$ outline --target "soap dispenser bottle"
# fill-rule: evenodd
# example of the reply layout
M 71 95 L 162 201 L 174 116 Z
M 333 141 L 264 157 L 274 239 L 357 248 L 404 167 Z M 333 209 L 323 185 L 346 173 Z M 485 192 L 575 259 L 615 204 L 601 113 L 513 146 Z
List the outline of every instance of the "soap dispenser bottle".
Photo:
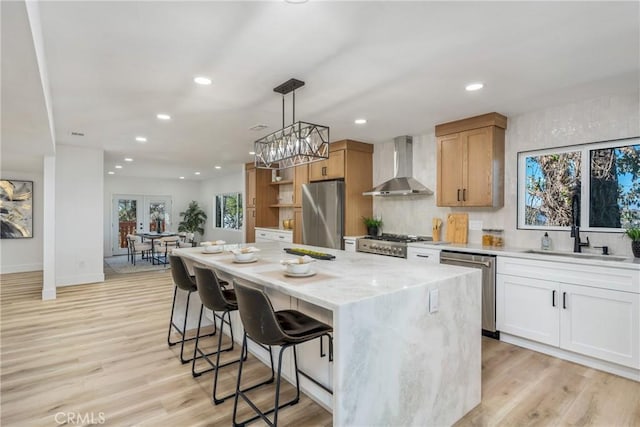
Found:
M 541 249 L 544 250 L 550 250 L 551 248 L 551 238 L 549 237 L 547 232 L 545 232 L 545 233 L 541 240 Z

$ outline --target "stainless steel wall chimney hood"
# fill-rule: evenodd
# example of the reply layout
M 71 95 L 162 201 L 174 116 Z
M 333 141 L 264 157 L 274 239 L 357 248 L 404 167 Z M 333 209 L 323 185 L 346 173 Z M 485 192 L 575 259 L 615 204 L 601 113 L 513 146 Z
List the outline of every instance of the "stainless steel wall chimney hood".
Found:
M 384 182 L 371 190 L 363 193 L 363 195 L 380 196 L 396 196 L 419 195 L 432 195 L 434 192 L 423 185 L 412 177 L 412 148 L 413 140 L 411 136 L 403 136 L 394 138 L 395 149 L 394 152 L 394 178 Z

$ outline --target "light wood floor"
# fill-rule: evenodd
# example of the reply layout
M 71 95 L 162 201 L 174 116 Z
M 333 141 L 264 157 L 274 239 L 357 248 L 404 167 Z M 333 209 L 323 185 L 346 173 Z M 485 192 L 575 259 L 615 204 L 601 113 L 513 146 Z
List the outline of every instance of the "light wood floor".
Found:
M 189 365 L 182 365 L 177 358 L 178 349 L 166 346 L 166 333 L 172 293 L 170 272 L 146 272 L 126 275 L 109 274 L 105 283 L 60 288 L 55 301 L 41 301 L 42 276 L 40 272 L 0 275 L 1 320 L 0 425 L 5 426 L 56 426 L 55 414 L 93 414 L 96 421 L 103 414 L 107 425 L 178 426 L 230 426 L 233 400 L 215 406 L 210 403 L 211 373 L 192 379 Z M 483 402 L 457 424 L 461 426 L 476 425 L 565 425 L 640 426 L 640 384 L 628 380 L 493 340 L 483 339 Z M 300 403 L 281 412 L 282 425 L 303 426 L 331 426 L 331 415 L 304 395 Z M 221 391 L 234 390 L 236 370 L 234 366 L 221 371 Z M 250 356 L 247 373 L 249 379 L 258 379 L 268 374 L 268 369 Z M 251 393 L 264 408 L 272 401 L 273 389 L 265 386 Z M 292 387 L 287 387 L 285 398 L 293 392 Z M 250 413 L 244 406 L 240 416 Z

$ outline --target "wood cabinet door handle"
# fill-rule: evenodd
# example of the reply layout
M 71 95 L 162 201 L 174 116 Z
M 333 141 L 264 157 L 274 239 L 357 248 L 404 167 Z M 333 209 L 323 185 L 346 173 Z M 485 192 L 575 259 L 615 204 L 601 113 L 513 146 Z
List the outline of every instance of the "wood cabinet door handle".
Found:
M 254 209 L 252 212 L 252 217 L 256 218 L 255 217 L 255 215 L 256 213 Z
M 460 201 L 460 189 L 458 189 L 457 192 L 457 201 Z
M 256 203 L 256 199 L 254 196 L 253 201 L 253 205 L 257 204 Z
M 466 189 L 463 189 L 463 195 L 462 200 L 465 201 L 466 201 Z
M 553 290 L 552 293 L 552 306 L 555 307 L 556 305 L 555 299 L 556 295 L 556 290 Z
M 327 167 L 325 166 L 326 167 L 322 167 L 322 176 L 327 176 Z

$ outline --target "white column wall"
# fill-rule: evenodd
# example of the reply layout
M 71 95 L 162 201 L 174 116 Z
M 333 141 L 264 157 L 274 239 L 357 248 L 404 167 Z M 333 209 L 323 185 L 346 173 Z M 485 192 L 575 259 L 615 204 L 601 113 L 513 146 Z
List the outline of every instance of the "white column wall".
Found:
M 56 247 L 56 220 L 55 197 L 55 189 L 56 185 L 55 174 L 56 159 L 54 155 L 44 157 L 43 164 L 44 171 L 43 176 L 44 193 L 43 202 L 44 213 L 43 220 L 44 224 L 43 229 L 43 246 L 41 249 L 43 256 L 43 281 L 42 300 L 56 299 L 56 255 L 55 251 Z
M 205 234 L 202 240 L 223 240 L 229 243 L 240 243 L 244 242 L 244 230 L 237 231 L 215 228 L 214 197 L 219 194 L 238 192 L 242 193 L 244 198 L 245 187 L 244 180 L 244 167 L 241 163 L 240 165 L 229 166 L 229 171 L 217 177 L 203 181 L 200 196 L 201 204 L 208 217 L 205 227 Z
M 56 286 L 62 286 L 98 282 L 104 281 L 103 257 L 103 193 L 103 150 L 58 144 L 56 149 L 55 166 L 55 254 Z
M 1 179 L 33 181 L 33 201 L 32 205 L 33 225 L 33 237 L 20 239 L 0 239 L 0 270 L 1 274 L 42 270 L 43 266 L 43 228 L 44 208 L 43 204 L 44 192 L 43 174 L 41 170 L 32 172 L 3 170 Z

